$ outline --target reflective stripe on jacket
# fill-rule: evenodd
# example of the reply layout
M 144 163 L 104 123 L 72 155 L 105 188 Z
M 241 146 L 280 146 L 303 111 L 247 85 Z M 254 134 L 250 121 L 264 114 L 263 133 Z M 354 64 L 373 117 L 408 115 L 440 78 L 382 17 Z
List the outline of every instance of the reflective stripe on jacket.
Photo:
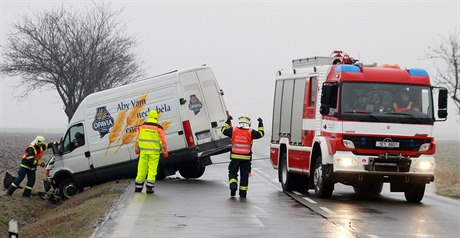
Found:
M 159 154 L 162 150 L 165 154 L 168 151 L 165 138 L 163 129 L 158 124 L 154 123 L 147 123 L 149 122 L 143 124 L 140 128 L 138 136 L 138 143 L 139 149 L 145 153 L 152 154 Z
M 237 127 L 234 127 L 232 133 L 232 154 L 241 155 L 245 155 L 243 156 L 234 156 L 239 158 L 236 159 L 250 159 L 252 144 L 253 141 L 252 136 L 252 130 L 250 129 L 245 129 Z M 248 156 L 249 154 L 249 158 L 245 158 Z

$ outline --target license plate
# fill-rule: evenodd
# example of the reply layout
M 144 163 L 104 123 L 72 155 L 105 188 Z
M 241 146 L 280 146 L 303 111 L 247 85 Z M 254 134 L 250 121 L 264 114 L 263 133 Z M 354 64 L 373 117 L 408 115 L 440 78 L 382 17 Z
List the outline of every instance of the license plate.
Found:
M 205 138 L 210 138 L 211 136 L 211 135 L 210 131 L 205 131 L 207 132 L 197 133 L 196 136 L 198 140 L 200 140 L 207 139 Z
M 394 148 L 399 148 L 399 142 L 395 142 L 383 141 L 376 141 L 376 147 Z

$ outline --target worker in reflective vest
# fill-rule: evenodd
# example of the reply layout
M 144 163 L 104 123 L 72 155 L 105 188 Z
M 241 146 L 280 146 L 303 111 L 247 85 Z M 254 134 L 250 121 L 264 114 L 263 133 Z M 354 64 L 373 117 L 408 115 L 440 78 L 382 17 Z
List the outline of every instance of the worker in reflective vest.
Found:
M 411 110 L 419 111 L 414 106 L 413 108 L 413 103 L 414 102 L 410 101 L 410 96 L 408 92 L 406 91 L 404 91 L 400 93 L 399 97 L 400 97 L 398 101 L 393 102 L 393 108 L 394 112 L 398 112 L 397 113 L 406 111 Z
M 163 153 L 163 157 L 168 158 L 168 151 L 162 126 L 158 124 L 158 112 L 155 110 L 150 110 L 149 112 L 147 121 L 139 129 L 137 141 L 140 153 L 137 174 L 135 182 L 135 192 L 142 192 L 146 178 L 147 178 L 146 187 L 146 193 L 153 193 L 154 184 L 156 179 L 157 170 L 160 157 L 160 153 Z
M 242 198 L 246 198 L 248 189 L 249 175 L 251 171 L 252 151 L 252 144 L 254 139 L 258 139 L 264 137 L 264 131 L 262 119 L 258 117 L 258 130 L 251 129 L 251 120 L 248 114 L 241 114 L 238 119 L 238 126 L 232 128 L 231 123 L 232 117 L 229 116 L 221 129 L 222 133 L 227 136 L 232 138 L 232 146 L 230 156 L 230 163 L 228 168 L 229 172 L 229 187 L 231 196 L 235 197 L 238 186 L 238 171 L 240 171 L 241 179 L 240 177 L 239 196 Z
M 40 160 L 44 154 L 44 150 L 52 147 L 53 142 L 46 144 L 44 136 L 37 136 L 25 150 L 21 162 L 17 178 L 12 182 L 5 194 L 11 196 L 21 183 L 24 179 L 26 175 L 28 180 L 26 185 L 24 188 L 23 197 L 30 197 L 31 195 L 32 189 L 35 183 L 36 177 L 36 172 L 37 166 L 45 167 L 45 163 Z M 58 141 L 53 143 L 58 144 Z

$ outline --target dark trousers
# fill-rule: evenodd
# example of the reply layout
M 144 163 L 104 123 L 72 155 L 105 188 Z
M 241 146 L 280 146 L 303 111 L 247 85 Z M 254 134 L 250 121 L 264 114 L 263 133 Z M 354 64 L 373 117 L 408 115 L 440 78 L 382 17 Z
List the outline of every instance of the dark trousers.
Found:
M 12 195 L 17 188 L 24 179 L 27 174 L 27 180 L 28 178 L 27 184 L 24 188 L 23 196 L 26 197 L 30 197 L 32 189 L 35 183 L 36 177 L 36 168 L 34 167 L 30 168 L 30 169 L 22 167 L 20 167 L 18 172 L 18 176 L 17 177 L 10 186 L 7 192 L 7 195 Z
M 238 171 L 240 171 L 241 178 L 240 179 L 239 187 L 240 193 L 244 191 L 245 194 L 248 188 L 249 178 L 249 174 L 251 171 L 251 161 L 249 160 L 231 159 L 228 169 L 229 171 L 229 186 L 231 190 L 235 190 L 237 189 L 238 177 Z

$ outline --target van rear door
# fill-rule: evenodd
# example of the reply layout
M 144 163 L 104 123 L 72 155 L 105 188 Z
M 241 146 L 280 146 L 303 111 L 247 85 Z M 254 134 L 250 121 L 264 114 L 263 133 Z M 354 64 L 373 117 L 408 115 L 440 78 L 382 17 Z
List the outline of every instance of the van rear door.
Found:
M 214 140 L 218 140 L 226 137 L 221 133 L 220 129 L 225 121 L 226 121 L 227 115 L 225 104 L 222 97 L 221 92 L 212 70 L 208 69 L 204 69 L 196 71 L 202 88 L 204 99 L 209 116 L 211 129 L 211 135 Z
M 197 144 L 201 144 L 209 142 L 212 140 L 211 133 L 210 121 L 204 99 L 199 80 L 196 71 L 191 71 L 180 74 L 180 80 L 182 88 L 185 98 L 187 101 L 185 105 L 187 108 L 187 115 L 194 138 Z

